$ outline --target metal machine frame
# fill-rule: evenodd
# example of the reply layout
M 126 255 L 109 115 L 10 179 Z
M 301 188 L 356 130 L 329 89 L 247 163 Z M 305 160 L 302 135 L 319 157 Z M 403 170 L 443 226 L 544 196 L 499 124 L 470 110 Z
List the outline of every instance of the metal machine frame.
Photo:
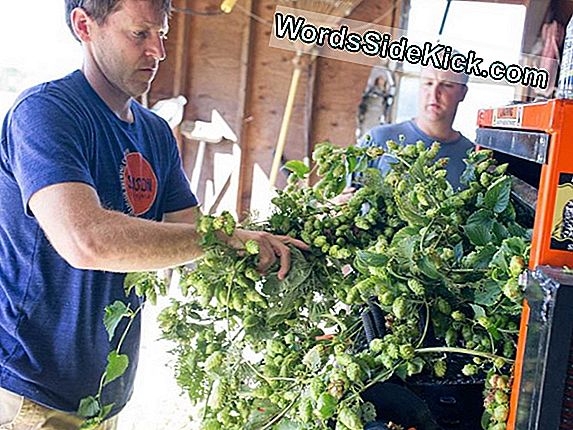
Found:
M 573 266 L 573 100 L 552 100 L 539 103 L 513 105 L 499 108 L 479 110 L 477 122 L 478 128 L 476 141 L 479 146 L 491 149 L 524 160 L 541 165 L 541 169 L 537 191 L 537 198 L 529 268 L 531 272 L 543 266 L 549 266 L 560 268 Z M 508 430 L 515 430 L 521 385 L 527 334 L 531 310 L 526 299 L 524 303 L 515 367 L 509 419 L 507 425 Z

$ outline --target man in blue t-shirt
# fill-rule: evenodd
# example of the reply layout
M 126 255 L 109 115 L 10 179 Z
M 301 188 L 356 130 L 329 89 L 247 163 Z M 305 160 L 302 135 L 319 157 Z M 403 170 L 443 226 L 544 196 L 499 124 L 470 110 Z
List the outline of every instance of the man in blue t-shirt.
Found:
M 459 103 L 463 101 L 467 92 L 468 75 L 447 70 L 443 70 L 427 67 L 421 70 L 418 98 L 418 113 L 415 118 L 398 124 L 389 124 L 376 126 L 367 133 L 370 138 L 363 137 L 358 141 L 358 146 L 377 146 L 386 149 L 386 143 L 389 139 L 401 144 L 401 135 L 405 145 L 422 141 L 428 146 L 437 141 L 441 144 L 437 158 L 448 157 L 447 178 L 455 189 L 461 187 L 460 178 L 465 168 L 464 159 L 468 150 L 474 147 L 473 143 L 452 127 Z M 373 162 L 371 167 L 375 167 L 385 173 L 390 169 L 390 164 L 395 161 L 390 155 L 386 154 Z M 355 190 L 352 186 L 347 188 L 333 200 L 337 203 L 343 203 L 349 200 Z
M 97 393 L 109 352 L 118 345 L 118 339 L 109 340 L 103 323 L 105 307 L 119 299 L 134 309 L 141 304 L 135 294 L 126 297 L 122 285 L 126 272 L 152 270 L 184 264 L 202 255 L 199 236 L 194 226 L 199 214 L 196 197 L 191 193 L 169 124 L 133 100 L 148 90 L 160 63 L 165 57 L 164 42 L 171 0 L 66 0 L 68 26 L 83 46 L 84 58 L 82 68 L 63 78 L 34 87 L 21 94 L 3 122 L 0 146 L 0 355 L 0 429 L 36 429 L 69 430 L 80 428 L 81 420 L 74 416 L 81 399 Z M 231 237 L 221 237 L 239 250 L 249 238 L 260 244 L 260 271 L 264 271 L 280 258 L 279 277 L 284 278 L 290 266 L 289 244 L 307 249 L 303 243 L 288 237 L 239 230 Z M 102 404 L 115 404 L 109 416 L 113 418 L 131 397 L 138 356 L 140 323 L 137 318 L 122 343 L 121 353 L 129 355 L 130 365 L 122 376 L 105 387 Z M 113 429 L 114 418 L 99 428 Z

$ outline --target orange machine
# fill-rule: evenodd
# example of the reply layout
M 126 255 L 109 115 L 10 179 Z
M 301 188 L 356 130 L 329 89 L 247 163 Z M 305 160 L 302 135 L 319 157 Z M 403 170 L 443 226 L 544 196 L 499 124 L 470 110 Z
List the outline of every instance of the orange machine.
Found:
M 507 159 L 515 160 L 519 167 L 513 174 L 524 177 L 537 192 L 529 272 L 524 278 L 527 282 L 526 295 L 522 317 L 512 393 L 510 414 L 507 429 L 532 430 L 566 429 L 573 428 L 573 407 L 569 408 L 569 401 L 573 399 L 573 395 L 566 379 L 570 377 L 573 386 L 572 342 L 573 338 L 573 281 L 573 277 L 566 268 L 573 267 L 573 100 L 551 100 L 546 102 L 515 105 L 500 108 L 480 110 L 478 114 L 477 144 L 481 147 L 492 149 Z M 571 293 L 571 302 L 556 306 L 553 301 L 557 295 L 557 291 L 568 291 L 561 298 Z M 559 315 L 563 322 L 548 323 L 548 307 L 551 315 Z M 529 284 L 537 284 L 537 296 L 528 297 Z M 566 348 L 557 348 L 549 342 L 567 343 Z M 535 319 L 537 325 L 535 330 L 530 330 Z M 524 367 L 524 361 L 530 363 Z

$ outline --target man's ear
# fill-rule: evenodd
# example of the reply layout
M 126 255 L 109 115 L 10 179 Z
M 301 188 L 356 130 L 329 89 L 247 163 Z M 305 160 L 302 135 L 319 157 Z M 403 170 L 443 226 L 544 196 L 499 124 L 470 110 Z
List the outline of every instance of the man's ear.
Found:
M 72 25 L 77 38 L 82 42 L 87 42 L 91 41 L 91 34 L 93 26 L 94 21 L 83 8 L 76 8 L 72 10 L 70 17 Z

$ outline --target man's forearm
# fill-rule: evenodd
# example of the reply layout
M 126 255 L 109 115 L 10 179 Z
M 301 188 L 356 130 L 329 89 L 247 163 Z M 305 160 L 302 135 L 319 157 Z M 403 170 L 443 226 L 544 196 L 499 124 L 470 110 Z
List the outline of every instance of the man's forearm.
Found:
M 185 264 L 202 255 L 201 238 L 195 227 L 201 212 L 196 208 L 189 208 L 165 214 L 165 222 L 158 222 L 129 216 L 120 212 L 103 209 L 93 188 L 85 184 L 72 182 L 57 184 L 43 188 L 30 197 L 29 207 L 55 250 L 72 266 L 80 269 L 125 272 L 153 270 Z M 263 272 L 269 269 L 278 258 L 280 262 L 279 279 L 283 279 L 290 267 L 290 251 L 287 245 L 293 245 L 305 250 L 309 248 L 305 243 L 287 236 L 275 236 L 266 232 L 236 229 L 231 237 L 224 235 L 218 238 L 236 249 L 243 249 L 245 243 L 250 240 L 257 241 L 260 249 L 258 268 Z
M 83 269 L 102 270 L 116 272 L 125 272 L 153 270 L 176 266 L 190 262 L 202 254 L 202 250 L 199 244 L 200 236 L 193 225 L 184 223 L 157 222 L 128 216 L 119 212 L 103 211 L 88 227 L 86 232 L 87 242 L 85 257 L 79 266 Z

